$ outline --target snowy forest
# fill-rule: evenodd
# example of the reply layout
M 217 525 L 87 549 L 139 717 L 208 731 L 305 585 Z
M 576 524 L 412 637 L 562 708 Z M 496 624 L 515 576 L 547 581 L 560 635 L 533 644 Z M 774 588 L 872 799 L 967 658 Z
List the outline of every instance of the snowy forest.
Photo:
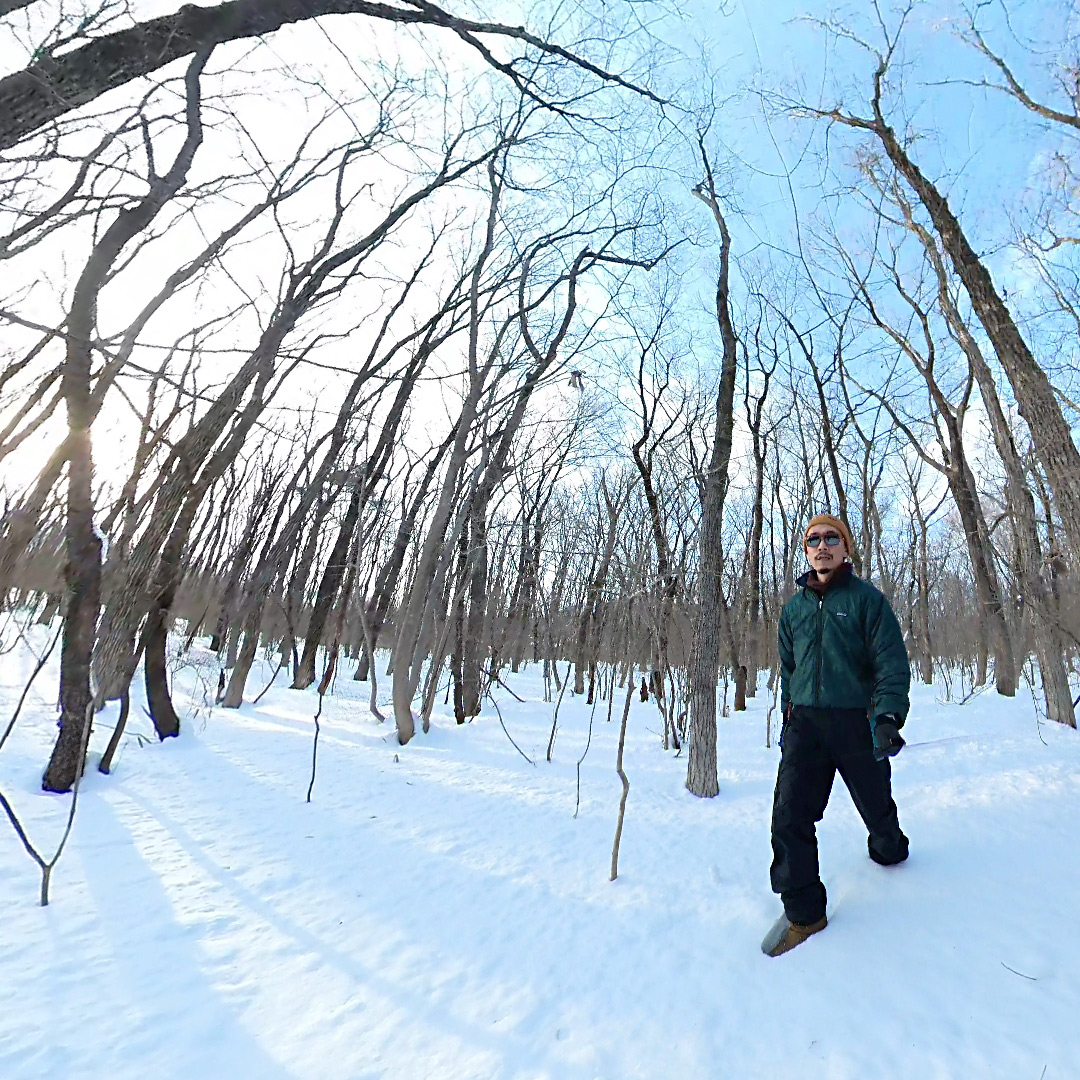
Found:
M 0 1022 L 3 1077 L 299 1077 L 1076 1076 L 1077 944 L 1060 940 L 1080 878 L 1065 824 L 1080 807 L 1080 11 L 1068 0 L 876 0 L 863 4 L 557 0 L 439 5 L 428 0 L 0 0 L 0 897 L 13 930 L 0 964 L 12 1000 Z M 897 616 L 911 664 L 913 716 L 894 776 L 901 822 L 913 822 L 910 866 L 844 868 L 866 840 L 839 784 L 822 830 L 822 874 L 847 917 L 788 961 L 764 961 L 755 943 L 770 916 L 768 815 L 780 733 L 778 619 L 806 565 L 805 528 L 814 514 L 834 515 L 850 533 L 852 571 L 881 590 Z

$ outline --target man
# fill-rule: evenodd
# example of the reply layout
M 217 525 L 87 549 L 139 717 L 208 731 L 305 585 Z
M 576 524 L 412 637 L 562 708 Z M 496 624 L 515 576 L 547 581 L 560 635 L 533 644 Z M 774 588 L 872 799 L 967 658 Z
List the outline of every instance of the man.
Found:
M 898 732 L 907 717 L 910 666 L 900 627 L 885 597 L 873 586 L 855 576 L 848 560 L 853 541 L 845 524 L 829 514 L 812 518 L 804 533 L 804 551 L 811 569 L 798 580 L 799 589 L 783 609 L 778 630 L 781 671 L 782 751 L 773 802 L 771 886 L 784 903 L 784 913 L 761 944 L 765 954 L 779 956 L 826 927 L 826 891 L 819 875 L 816 824 L 823 817 L 836 771 L 840 773 L 867 828 L 869 856 L 883 866 L 902 862 L 908 856 L 908 840 L 900 828 L 887 770 L 875 758 L 895 755 L 905 743 Z

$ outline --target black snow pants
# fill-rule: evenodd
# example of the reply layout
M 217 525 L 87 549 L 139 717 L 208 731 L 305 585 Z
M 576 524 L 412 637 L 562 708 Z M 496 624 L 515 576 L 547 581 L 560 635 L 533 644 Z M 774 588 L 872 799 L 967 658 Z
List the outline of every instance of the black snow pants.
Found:
M 863 710 L 825 709 L 794 707 L 785 721 L 781 737 L 782 754 L 775 788 L 772 818 L 773 859 L 770 872 L 772 889 L 781 897 L 787 917 L 793 922 L 811 924 L 825 916 L 827 893 L 819 875 L 816 823 L 822 819 L 831 791 L 835 774 L 838 770 L 868 831 L 868 850 L 872 859 L 886 865 L 903 861 L 908 855 L 908 840 L 900 828 L 887 772 L 875 759 L 870 724 Z

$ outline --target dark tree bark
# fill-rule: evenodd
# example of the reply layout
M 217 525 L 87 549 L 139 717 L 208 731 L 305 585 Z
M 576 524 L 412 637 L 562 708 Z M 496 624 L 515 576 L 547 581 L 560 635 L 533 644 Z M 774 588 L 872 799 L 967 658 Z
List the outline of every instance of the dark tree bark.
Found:
M 316 657 L 328 616 L 336 598 L 346 570 L 348 553 L 359 516 L 362 498 L 361 485 L 356 482 L 334 545 L 319 584 L 305 639 L 305 646 L 292 685 L 292 689 L 304 689 L 314 683 Z
M 754 465 L 754 495 L 748 550 L 746 611 L 746 646 L 745 653 L 749 678 L 745 692 L 748 697 L 755 697 L 758 671 L 761 665 L 759 626 L 763 615 L 762 590 L 761 551 L 765 517 L 764 508 L 765 469 L 768 446 L 773 437 L 775 428 L 765 428 L 763 418 L 771 381 L 779 361 L 775 349 L 772 354 L 772 363 L 766 366 L 762 359 L 760 324 L 755 333 L 756 350 L 762 378 L 761 392 L 751 408 L 750 379 L 750 365 L 747 361 L 744 403 L 752 443 L 751 447 Z
M 539 98 L 533 78 L 516 68 L 513 61 L 498 61 L 487 49 L 482 39 L 494 37 L 518 41 L 541 53 L 574 64 L 600 79 L 660 101 L 653 94 L 561 47 L 548 42 L 520 27 L 458 18 L 427 0 L 408 8 L 366 0 L 235 0 L 207 7 L 186 4 L 177 11 L 98 38 L 58 56 L 47 55 L 24 70 L 0 79 L 0 149 L 6 149 L 51 121 L 113 89 L 152 72 L 176 60 L 224 42 L 266 36 L 286 25 L 334 14 L 353 14 L 400 24 L 425 25 L 447 29 L 478 50 L 486 60 L 509 77 L 530 96 Z
M 200 76 L 210 54 L 202 51 L 192 62 L 187 73 L 187 136 L 167 174 L 151 177 L 149 193 L 137 204 L 120 212 L 98 241 L 77 283 L 67 323 L 68 340 L 61 386 L 67 403 L 69 432 L 67 440 L 68 482 L 67 509 L 67 596 L 61 658 L 61 707 L 60 732 L 41 784 L 46 791 L 65 792 L 71 789 L 83 766 L 79 752 L 86 746 L 85 730 L 91 719 L 93 701 L 90 684 L 91 661 L 95 644 L 101 595 L 101 545 L 94 526 L 92 428 L 94 413 L 91 379 L 92 343 L 96 325 L 98 295 L 123 248 L 153 221 L 162 208 L 183 186 L 195 154 L 202 141 Z
M 469 519 L 459 535 L 455 577 L 455 600 L 452 613 L 453 625 L 453 643 L 450 662 L 453 685 L 453 702 L 455 718 L 458 724 L 465 724 L 467 717 L 465 702 L 464 675 L 464 661 L 466 625 L 466 590 L 469 579 L 468 568 L 470 538 L 469 533 Z
M 155 604 L 148 615 L 144 631 L 144 675 L 148 707 L 159 740 L 179 736 L 180 726 L 179 718 L 172 703 L 167 679 L 167 644 L 168 632 L 171 622 L 169 608 Z
M 488 587 L 489 565 L 488 534 L 488 501 L 486 489 L 475 493 L 471 502 L 466 529 L 468 536 L 466 551 L 466 565 L 468 606 L 463 628 L 462 655 L 462 709 L 464 717 L 471 718 L 480 714 L 484 679 L 483 665 L 487 650 L 486 634 L 489 605 Z
M 731 317 L 729 275 L 731 244 L 730 233 L 720 205 L 702 134 L 698 142 L 707 181 L 695 188 L 695 194 L 710 208 L 720 233 L 721 244 L 716 296 L 716 312 L 723 348 L 723 359 L 717 393 L 715 428 L 705 479 L 700 532 L 699 609 L 688 673 L 691 705 L 691 732 L 688 759 L 687 788 L 700 798 L 718 795 L 716 706 L 717 684 L 722 639 L 727 613 L 721 578 L 723 566 L 722 523 L 733 437 L 738 341 Z
M 637 374 L 637 394 L 642 426 L 641 433 L 631 445 L 631 452 L 642 483 L 656 557 L 659 603 L 656 610 L 656 668 L 653 673 L 659 699 L 663 701 L 663 686 L 669 667 L 669 639 L 671 619 L 678 586 L 670 545 L 665 528 L 659 494 L 654 481 L 654 460 L 656 448 L 663 443 L 676 423 L 671 421 L 660 433 L 654 431 L 660 401 L 670 382 L 667 370 L 655 391 L 650 395 L 646 388 L 645 371 L 646 359 L 655 346 L 663 329 L 665 310 L 657 321 L 654 334 L 641 348 Z M 661 709 L 665 722 L 665 749 L 668 739 L 669 711 Z

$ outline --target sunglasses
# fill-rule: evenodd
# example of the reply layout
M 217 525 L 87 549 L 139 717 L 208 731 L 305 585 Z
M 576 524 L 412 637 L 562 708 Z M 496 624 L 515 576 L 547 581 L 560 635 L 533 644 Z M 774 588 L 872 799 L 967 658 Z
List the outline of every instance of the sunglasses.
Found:
M 805 538 L 806 546 L 817 549 L 823 540 L 828 548 L 833 548 L 839 546 L 841 542 L 841 537 L 835 533 L 831 533 L 824 535 L 814 533 Z

